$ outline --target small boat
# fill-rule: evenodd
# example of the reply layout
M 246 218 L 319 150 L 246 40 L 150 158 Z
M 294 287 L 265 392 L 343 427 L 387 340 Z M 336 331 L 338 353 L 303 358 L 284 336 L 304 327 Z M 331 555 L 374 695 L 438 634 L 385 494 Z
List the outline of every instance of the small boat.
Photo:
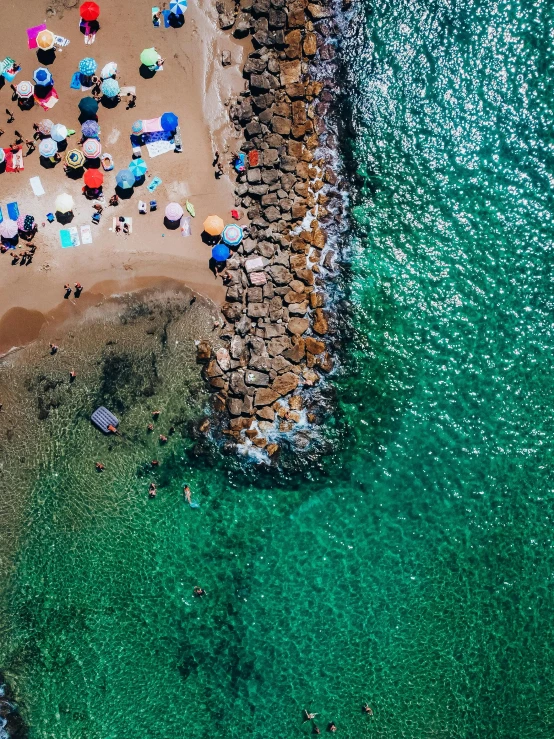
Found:
M 112 156 L 108 153 L 103 153 L 101 159 L 102 166 L 105 171 L 109 171 L 113 170 L 114 166 L 114 164 Z
M 110 427 L 117 429 L 120 420 L 106 408 L 101 405 L 91 416 L 91 422 L 101 431 L 106 434 L 114 433 Z

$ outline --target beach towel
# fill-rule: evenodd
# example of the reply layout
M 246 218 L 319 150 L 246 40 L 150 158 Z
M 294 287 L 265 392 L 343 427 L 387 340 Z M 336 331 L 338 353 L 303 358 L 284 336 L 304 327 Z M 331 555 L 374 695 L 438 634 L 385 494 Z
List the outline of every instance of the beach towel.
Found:
M 153 143 L 147 143 L 146 146 L 150 157 L 152 158 L 174 150 L 175 144 L 169 141 L 160 140 Z
M 142 119 L 143 131 L 144 134 L 148 133 L 163 132 L 163 129 L 161 123 L 161 117 L 150 119 Z
M 84 244 L 91 244 L 93 240 L 92 237 L 92 233 L 91 229 L 89 225 L 84 225 L 80 227 L 81 237 L 81 242 L 84 246 Z
M 132 95 L 136 95 L 136 86 L 124 86 L 120 88 L 120 97 L 128 96 Z
M 7 208 L 8 216 L 11 220 L 17 221 L 19 214 L 19 210 L 18 203 L 14 201 L 7 204 Z
M 43 109 L 47 111 L 52 108 L 58 101 L 58 95 L 55 89 L 53 87 L 48 97 L 40 99 L 35 96 L 35 100 Z
M 157 177 L 155 177 L 149 184 L 146 188 L 150 191 L 148 192 L 153 192 L 162 182 L 161 178 Z
M 80 90 L 81 86 L 81 77 L 80 72 L 75 72 L 72 77 L 70 84 L 70 89 Z
M 19 171 L 24 169 L 24 161 L 22 151 L 22 147 L 23 146 L 19 145 L 16 152 L 12 154 L 12 150 L 10 148 L 4 149 L 6 166 L 6 172 L 12 172 Z
M 46 30 L 47 28 L 46 24 L 42 24 L 37 26 L 27 29 L 28 43 L 28 48 L 31 49 L 37 48 L 37 41 L 36 41 L 38 34 L 42 31 Z
M 67 229 L 60 229 L 60 240 L 62 248 L 67 248 L 81 245 L 80 244 L 80 241 L 77 227 L 72 227 Z
M 116 233 L 116 224 L 123 228 L 125 222 L 129 227 L 129 233 L 133 233 L 132 224 L 132 217 L 126 217 L 122 220 L 119 219 L 123 217 L 117 216 L 119 217 L 113 217 L 113 223 L 112 230 Z M 125 235 L 121 230 L 119 234 Z
M 70 40 L 62 36 L 56 35 L 54 33 L 54 42 L 56 46 L 60 51 L 66 46 L 70 44 Z
M 3 220 L 3 215 L 1 207 L 0 208 L 0 223 L 3 222 L 4 218 Z
M 169 18 L 171 11 L 167 10 L 162 11 L 162 13 L 164 21 L 164 27 L 166 28 L 170 28 L 170 25 Z
M 35 196 L 40 196 L 45 194 L 45 191 L 43 187 L 41 182 L 40 177 L 36 176 L 30 178 L 30 182 L 33 192 Z

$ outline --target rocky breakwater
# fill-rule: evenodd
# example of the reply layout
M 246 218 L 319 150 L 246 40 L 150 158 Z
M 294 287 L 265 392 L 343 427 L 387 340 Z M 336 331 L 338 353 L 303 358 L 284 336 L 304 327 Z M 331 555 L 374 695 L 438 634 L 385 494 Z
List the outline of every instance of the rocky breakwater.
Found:
M 300 0 L 226 0 L 218 3 L 220 27 L 231 29 L 236 37 L 250 37 L 251 47 L 244 65 L 245 89 L 230 106 L 230 117 L 244 136 L 241 148 L 246 157 L 246 170 L 236 176 L 236 205 L 245 208 L 249 221 L 248 236 L 229 260 L 224 277 L 227 286 L 226 301 L 221 310 L 227 320 L 220 334 L 222 346 L 216 351 L 206 341 L 198 345 L 198 360 L 204 363 L 204 377 L 216 392 L 215 405 L 228 419 L 224 432 L 236 443 L 263 449 L 273 457 L 286 434 L 294 433 L 296 446 L 309 445 L 309 428 L 321 417 L 313 389 L 333 367 L 331 352 L 333 327 L 325 287 L 334 272 L 334 251 L 329 245 L 326 225 L 333 221 L 340 199 L 330 151 L 321 148 L 328 133 L 323 116 L 333 98 L 334 80 L 315 78 L 318 60 L 329 60 L 335 54 L 329 40 L 334 9 L 324 1 L 316 4 Z

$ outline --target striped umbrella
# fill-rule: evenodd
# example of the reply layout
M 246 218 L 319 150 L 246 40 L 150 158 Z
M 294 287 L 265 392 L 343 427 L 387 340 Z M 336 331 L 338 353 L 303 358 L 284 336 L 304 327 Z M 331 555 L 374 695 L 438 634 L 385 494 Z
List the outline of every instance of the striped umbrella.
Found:
M 109 78 L 113 76 L 117 73 L 117 63 L 113 62 L 109 62 L 102 68 L 100 76 L 104 80 Z
M 170 202 L 166 207 L 165 212 L 165 217 L 170 221 L 178 221 L 182 217 L 184 213 L 183 209 L 179 203 L 174 202 Z
M 103 81 L 101 85 L 101 90 L 104 95 L 109 98 L 113 98 L 117 96 L 120 92 L 120 88 L 118 83 L 115 79 L 109 78 Z
M 53 157 L 57 153 L 58 149 L 56 142 L 52 138 L 48 137 L 39 142 L 39 154 L 44 157 L 47 158 Z
M 78 149 L 70 149 L 66 154 L 65 159 L 67 166 L 74 169 L 78 169 L 83 166 L 85 162 L 85 158 L 83 153 Z
M 89 138 L 98 138 L 100 134 L 100 127 L 97 121 L 89 120 L 83 123 L 82 128 L 82 133 L 84 137 Z
M 94 74 L 96 70 L 97 66 L 96 62 L 93 58 L 87 57 L 79 62 L 79 72 L 85 76 L 90 76 Z
M 37 35 L 36 40 L 38 48 L 45 50 L 49 50 L 53 48 L 55 44 L 55 36 L 51 31 L 47 30 L 43 30 Z
M 135 179 L 139 179 L 145 175 L 148 169 L 146 162 L 141 158 L 130 161 L 128 169 L 134 174 Z
M 28 232 L 32 231 L 34 224 L 35 220 L 33 216 L 29 215 L 20 215 L 17 220 L 17 225 L 19 230 L 24 232 Z
M 53 125 L 51 131 L 50 135 L 53 140 L 57 142 L 62 142 L 67 138 L 68 134 L 68 130 L 65 125 L 57 123 Z
M 116 176 L 116 181 L 117 185 L 122 189 L 128 189 L 133 187 L 135 183 L 135 178 L 132 172 L 128 169 L 123 169 L 118 172 Z
M 53 85 L 54 80 L 50 71 L 44 68 L 39 68 L 34 71 L 33 77 L 34 81 L 37 85 L 48 86 Z
M 8 239 L 14 238 L 18 233 L 18 225 L 16 221 L 11 220 L 7 219 L 0 223 L 0 235 L 5 238 Z
M 178 15 L 184 15 L 187 8 L 187 0 L 170 0 L 169 8 L 171 13 Z
M 222 234 L 222 238 L 225 243 L 230 246 L 237 246 L 241 243 L 243 236 L 243 232 L 241 227 L 235 224 L 230 224 L 225 227 Z
M 38 127 L 38 131 L 45 136 L 49 136 L 52 128 L 54 124 L 50 119 L 44 119 L 39 122 Z
M 87 139 L 83 144 L 83 152 L 85 157 L 91 159 L 100 157 L 101 152 L 101 147 L 100 142 L 96 139 Z
M 223 244 L 217 244 L 212 250 L 212 258 L 217 262 L 223 262 L 227 260 L 230 255 L 230 251 L 228 247 Z
M 133 123 L 132 128 L 132 133 L 137 135 L 143 133 L 144 129 L 142 120 L 138 120 Z
M 21 81 L 16 87 L 16 91 L 19 98 L 25 99 L 33 96 L 34 90 L 34 86 L 30 82 L 26 81 Z

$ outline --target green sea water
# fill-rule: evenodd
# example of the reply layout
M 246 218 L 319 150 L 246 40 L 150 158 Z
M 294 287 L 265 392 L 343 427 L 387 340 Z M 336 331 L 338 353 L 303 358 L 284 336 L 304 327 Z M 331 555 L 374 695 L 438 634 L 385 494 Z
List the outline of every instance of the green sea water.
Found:
M 163 320 L 138 356 L 129 344 L 124 353 L 131 368 L 105 364 L 90 375 L 90 390 L 67 398 L 44 419 L 38 452 L 27 439 L 21 470 L 26 490 L 15 564 L 3 590 L 0 665 L 16 689 L 32 738 L 128 739 L 185 737 L 300 736 L 312 730 L 301 722 L 301 709 L 314 710 L 321 729 L 334 720 L 342 737 L 543 738 L 554 736 L 554 481 L 552 473 L 553 229 L 553 6 L 545 2 L 480 2 L 457 3 L 375 2 L 357 6 L 343 29 L 341 58 L 347 91 L 343 120 L 350 122 L 344 157 L 352 170 L 352 233 L 341 282 L 351 306 L 342 369 L 334 379 L 337 408 L 324 429 L 331 450 L 321 459 L 283 460 L 283 468 L 268 468 L 226 455 L 190 437 L 186 420 L 199 414 L 205 401 L 192 369 L 190 340 L 165 331 L 165 343 L 156 344 Z M 91 397 L 115 396 L 108 380 L 114 372 L 130 389 L 121 399 L 134 445 L 112 444 L 94 436 L 85 417 Z M 164 449 L 139 431 L 156 405 L 177 421 L 178 432 Z M 148 501 L 149 458 L 159 455 L 158 498 Z M 181 488 L 188 481 L 201 506 L 193 511 L 182 503 Z M 97 476 L 87 463 L 93 454 L 108 461 L 105 474 Z M 191 596 L 195 584 L 207 589 L 205 599 Z M 360 712 L 366 699 L 375 711 L 371 719 Z

